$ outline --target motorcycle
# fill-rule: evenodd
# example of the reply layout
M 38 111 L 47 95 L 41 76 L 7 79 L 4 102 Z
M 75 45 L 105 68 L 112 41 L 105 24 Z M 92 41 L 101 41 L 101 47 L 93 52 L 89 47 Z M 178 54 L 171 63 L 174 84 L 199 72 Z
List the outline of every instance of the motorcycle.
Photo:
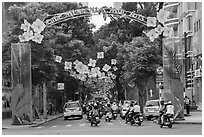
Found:
M 103 109 L 99 109 L 99 119 L 101 119 L 102 118 L 104 114 L 104 110 Z
M 91 111 L 88 111 L 87 114 L 87 120 L 90 121 L 91 121 L 92 114 Z
M 90 121 L 92 127 L 93 125 L 97 126 L 100 122 L 100 120 L 98 116 L 93 116 L 93 114 Z
M 173 116 L 171 115 L 167 115 L 169 114 L 161 116 L 163 117 L 163 121 L 161 118 L 160 125 L 161 129 L 163 126 L 169 126 L 167 127 L 172 128 L 173 124 Z
M 111 112 L 107 112 L 106 115 L 105 119 L 106 123 L 107 121 L 110 122 L 112 118 L 112 116 Z
M 114 110 L 112 115 L 114 120 L 116 119 L 118 115 L 116 110 Z
M 138 114 L 137 114 L 133 116 L 132 117 L 130 121 L 130 123 L 131 125 L 136 124 L 138 124 L 140 127 L 143 121 L 143 117 L 141 113 Z

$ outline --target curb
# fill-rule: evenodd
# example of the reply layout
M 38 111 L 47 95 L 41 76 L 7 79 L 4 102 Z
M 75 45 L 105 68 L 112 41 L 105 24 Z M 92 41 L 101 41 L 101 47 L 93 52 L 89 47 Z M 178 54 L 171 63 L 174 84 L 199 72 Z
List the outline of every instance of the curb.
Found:
M 37 127 L 44 124 L 56 119 L 61 118 L 59 117 L 63 117 L 63 115 L 58 115 L 60 116 L 57 116 L 51 119 L 46 120 L 34 125 L 29 126 L 31 127 Z
M 174 120 L 174 124 L 195 124 L 202 125 L 202 122 L 181 122 L 183 121 L 179 122 L 177 121 L 175 122 Z

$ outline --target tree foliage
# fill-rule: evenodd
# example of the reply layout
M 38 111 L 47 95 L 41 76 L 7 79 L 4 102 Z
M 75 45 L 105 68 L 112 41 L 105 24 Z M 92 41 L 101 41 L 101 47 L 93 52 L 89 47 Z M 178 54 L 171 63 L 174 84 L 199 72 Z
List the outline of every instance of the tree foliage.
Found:
M 94 26 L 89 23 L 89 18 L 77 18 L 77 19 L 66 21 L 47 28 L 43 31 L 44 38 L 43 43 L 39 44 L 31 42 L 32 60 L 32 81 L 34 85 L 44 82 L 52 81 L 56 79 L 61 79 L 60 74 L 62 78 L 64 73 L 62 73 L 64 69 L 62 65 L 58 65 L 54 60 L 56 55 L 61 55 L 63 58 L 63 62 L 67 59 L 76 59 L 83 58 L 86 56 L 88 48 L 93 45 L 92 34 L 91 28 Z M 20 28 L 23 23 L 25 18 L 29 23 L 34 22 L 37 18 L 43 20 L 47 15 L 51 15 L 64 12 L 71 10 L 82 8 L 78 3 L 52 2 L 47 3 L 35 2 L 32 3 L 26 3 L 23 5 L 14 5 L 9 8 L 9 14 L 8 12 L 9 20 L 9 32 L 4 36 L 8 39 L 4 39 L 3 46 L 3 63 L 4 69 L 3 74 L 8 76 L 10 69 L 10 47 L 11 43 L 15 43 L 19 42 L 18 36 L 23 33 Z

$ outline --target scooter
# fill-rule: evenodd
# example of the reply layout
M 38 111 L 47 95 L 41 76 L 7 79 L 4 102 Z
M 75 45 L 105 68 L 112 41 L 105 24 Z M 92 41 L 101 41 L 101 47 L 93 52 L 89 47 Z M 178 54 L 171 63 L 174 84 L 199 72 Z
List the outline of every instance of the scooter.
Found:
M 104 110 L 103 109 L 99 109 L 99 118 L 101 119 L 102 118 L 104 114 Z
M 97 126 L 100 122 L 100 120 L 98 116 L 93 116 L 93 114 L 90 121 L 92 127 L 93 125 Z
M 87 114 L 87 120 L 90 121 L 91 121 L 92 114 L 91 111 L 88 111 Z
M 172 128 L 173 124 L 173 120 L 174 122 L 173 117 L 172 115 L 167 115 L 169 114 L 161 116 L 163 117 L 163 120 L 160 121 L 160 127 L 162 128 L 164 126 L 169 126 L 167 127 Z
M 141 113 L 140 113 L 135 115 L 131 118 L 130 123 L 131 125 L 136 124 L 138 124 L 140 127 L 143 121 L 143 117 Z
M 105 119 L 106 123 L 107 121 L 110 122 L 112 118 L 112 116 L 111 112 L 107 112 L 106 115 Z

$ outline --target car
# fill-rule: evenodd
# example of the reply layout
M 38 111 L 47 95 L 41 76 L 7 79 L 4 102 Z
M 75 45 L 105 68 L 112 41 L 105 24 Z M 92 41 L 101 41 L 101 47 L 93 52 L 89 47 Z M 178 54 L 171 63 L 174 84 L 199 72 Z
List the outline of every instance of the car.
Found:
M 73 118 L 78 117 L 81 119 L 83 118 L 83 111 L 81 106 L 79 102 L 77 101 L 68 101 L 70 102 L 66 102 L 63 108 L 64 110 L 63 117 L 64 115 L 64 120 L 66 120 L 71 117 L 75 117 Z
M 150 100 L 146 101 L 143 111 L 144 112 L 144 116 L 145 116 L 147 120 L 151 120 L 151 118 L 155 117 L 159 117 L 159 112 L 160 104 L 159 100 Z

